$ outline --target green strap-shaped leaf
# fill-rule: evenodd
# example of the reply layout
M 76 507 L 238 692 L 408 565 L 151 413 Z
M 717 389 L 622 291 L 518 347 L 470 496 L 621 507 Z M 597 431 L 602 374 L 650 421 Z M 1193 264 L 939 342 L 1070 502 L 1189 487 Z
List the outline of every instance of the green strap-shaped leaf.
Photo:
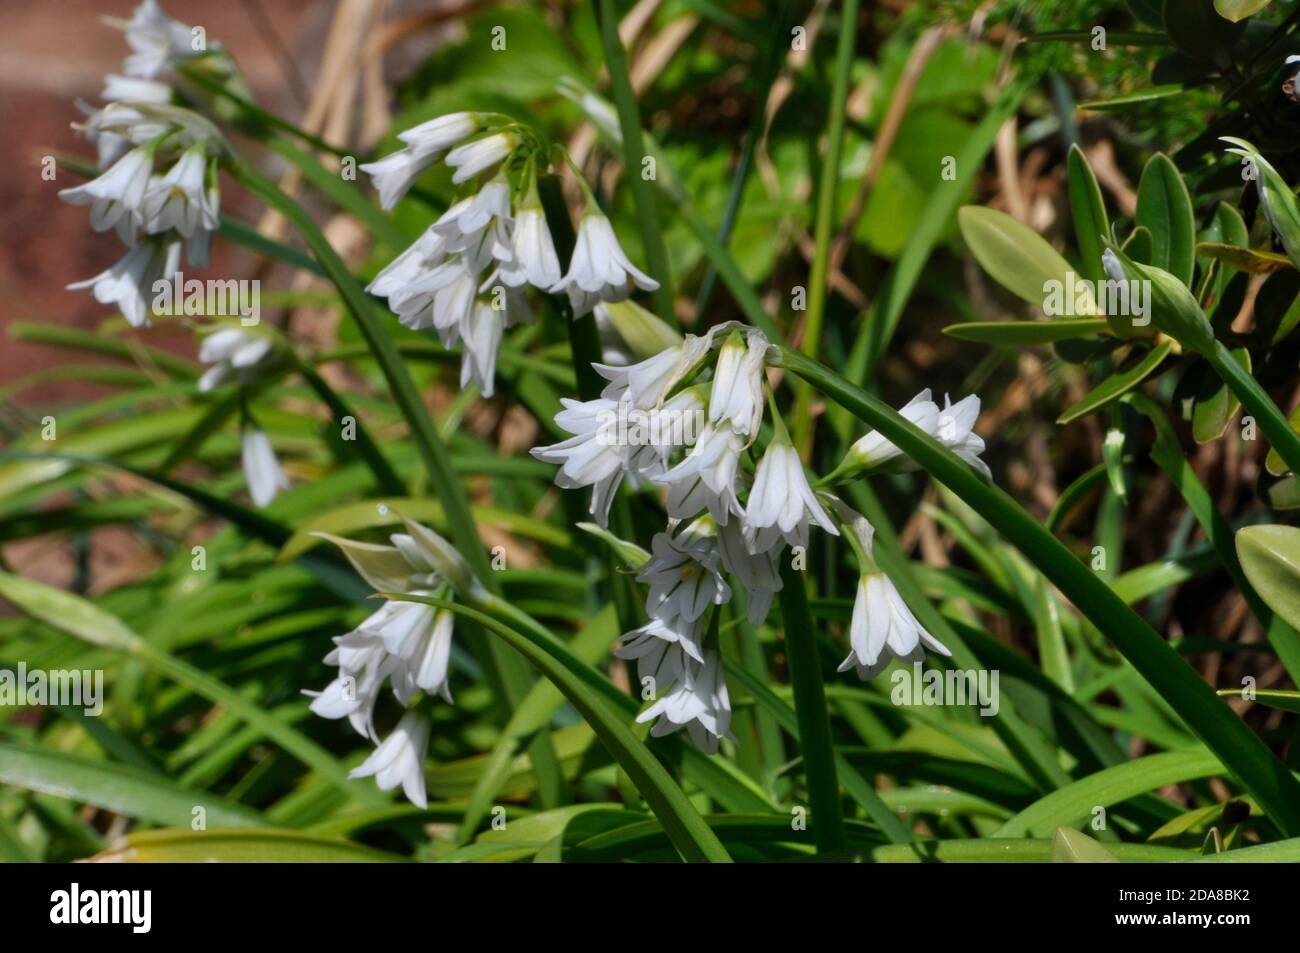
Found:
M 170 678 L 211 701 L 223 706 L 327 779 L 350 797 L 370 805 L 385 803 L 390 799 L 368 783 L 349 780 L 345 769 L 332 754 L 231 687 L 142 639 L 115 616 L 79 596 L 5 572 L 0 572 L 0 595 L 28 614 L 63 632 L 88 643 L 126 656 Z
M 1049 836 L 1058 827 L 1072 825 L 1089 818 L 1095 807 L 1107 807 L 1163 786 L 1223 774 L 1223 764 L 1210 753 L 1199 749 L 1152 755 L 1099 771 L 1047 795 L 1016 815 L 994 833 L 994 837 Z
M 213 794 L 184 787 L 152 771 L 40 747 L 0 743 L 0 782 L 19 788 L 70 799 L 151 823 L 189 826 L 193 821 L 195 807 L 203 807 L 209 824 L 246 826 L 266 823 L 256 810 L 229 802 Z
M 1300 713 L 1300 692 L 1277 690 L 1255 690 L 1253 695 L 1247 696 L 1239 689 L 1220 689 L 1217 694 L 1226 699 L 1245 699 L 1274 709 L 1296 713 Z
M 1045 838 L 1026 839 L 956 839 L 928 842 L 913 846 L 886 845 L 875 849 L 872 856 L 876 863 L 913 863 L 932 862 L 955 863 L 1049 863 L 1052 859 L 1053 841 Z M 1199 855 L 1191 851 L 1168 847 L 1142 844 L 1118 843 L 1107 845 L 1107 849 L 1122 863 L 1161 863 L 1196 860 Z
M 246 863 L 405 863 L 406 858 L 338 838 L 296 831 L 270 828 L 244 829 L 235 827 L 197 831 L 186 828 L 134 832 L 126 837 L 124 843 L 93 858 L 102 862 L 154 863 L 202 863 L 211 862 Z

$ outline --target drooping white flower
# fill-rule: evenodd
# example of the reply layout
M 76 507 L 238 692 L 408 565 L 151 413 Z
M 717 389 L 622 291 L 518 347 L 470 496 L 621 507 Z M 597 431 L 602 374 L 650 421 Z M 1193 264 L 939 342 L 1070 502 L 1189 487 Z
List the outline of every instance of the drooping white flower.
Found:
M 506 318 L 506 309 L 496 309 L 491 303 L 480 299 L 475 301 L 461 328 L 461 336 L 464 351 L 459 385 L 463 388 L 473 381 L 485 398 L 493 396 L 495 381 L 495 368 Z
M 339 668 L 339 674 L 320 692 L 306 690 L 302 693 L 312 698 L 310 709 L 314 714 L 331 720 L 347 717 L 358 734 L 377 742 L 373 721 L 375 707 L 384 681 L 395 668 L 398 661 L 385 650 L 383 637 L 358 629 L 334 639 L 335 647 L 324 659 L 325 663 Z
M 418 157 L 412 149 L 403 149 L 375 161 L 361 164 L 359 169 L 371 176 L 372 182 L 379 194 L 381 207 L 385 210 L 392 210 L 406 193 L 414 182 L 436 160 L 430 156 Z
M 171 103 L 173 95 L 172 87 L 165 82 L 116 74 L 107 74 L 104 80 L 105 84 L 100 94 L 102 99 L 111 103 Z
M 406 705 L 417 690 L 439 694 L 449 703 L 453 702 L 448 679 L 448 669 L 454 629 L 454 615 L 450 610 L 440 609 L 421 603 L 394 600 L 388 602 L 359 626 L 358 631 L 374 635 L 381 639 L 386 653 L 393 658 L 392 671 L 393 691 L 399 702 Z M 432 595 L 432 590 L 412 590 L 414 595 Z
M 896 659 L 910 663 L 924 660 L 926 648 L 948 657 L 950 651 L 926 631 L 907 606 L 893 584 L 883 572 L 873 569 L 862 574 L 859 579 L 850 625 L 851 652 L 837 670 L 842 672 L 855 666 L 860 679 L 874 678 Z
M 768 343 L 766 337 L 754 328 L 746 338 L 738 330 L 731 333 L 720 348 L 714 374 L 708 409 L 709 421 L 716 424 L 726 420 L 736 432 L 749 436 L 755 433 L 764 411 L 763 379 Z
M 954 405 L 946 396 L 943 410 L 931 399 L 931 392 L 927 387 L 898 412 L 987 476 L 990 470 L 978 456 L 984 449 L 984 441 L 972 431 L 979 413 L 980 403 L 978 395 L 969 395 Z M 877 431 L 872 431 L 853 444 L 844 460 L 832 475 L 868 468 L 873 469 L 889 464 L 896 468 L 910 469 L 916 466 L 909 458 L 903 458 L 900 449 Z
M 224 327 L 208 335 L 202 342 L 199 349 L 199 360 L 203 363 L 213 365 L 201 377 L 198 383 L 198 390 L 204 394 L 232 379 L 238 379 L 246 382 L 253 379 L 266 358 L 272 354 L 273 342 L 269 337 L 252 335 L 238 328 Z
M 979 415 L 981 403 L 978 395 L 972 394 L 953 404 L 945 394 L 945 406 L 937 418 L 935 436 L 940 442 L 987 477 L 992 477 L 989 468 L 979 455 L 985 450 L 985 443 L 973 430 Z
M 257 506 L 264 507 L 270 504 L 280 491 L 289 487 L 290 483 L 280 464 L 268 436 L 261 430 L 250 427 L 244 430 L 242 436 L 241 462 L 251 497 Z
M 408 800 L 422 809 L 427 807 L 424 765 L 431 727 L 429 719 L 415 711 L 408 711 L 388 736 L 362 764 L 350 772 L 349 777 L 354 779 L 374 776 L 377 784 L 381 790 L 389 791 L 401 786 Z
M 562 398 L 563 410 L 554 418 L 558 427 L 574 435 L 553 445 L 534 448 L 530 452 L 535 458 L 561 467 L 555 481 L 557 486 L 567 489 L 591 486 L 593 490 L 590 512 L 601 526 L 606 526 L 613 497 L 625 477 L 634 488 L 662 476 L 670 450 L 695 437 L 694 419 L 702 407 L 698 393 L 688 389 L 675 396 L 656 412 L 639 411 L 628 402 L 604 397 L 585 402 Z
M 137 147 L 127 152 L 98 177 L 80 186 L 60 190 L 59 197 L 73 205 L 91 204 L 90 220 L 93 229 L 100 232 L 115 227 L 124 242 L 134 244 L 136 230 L 142 222 L 141 208 L 149 184 L 153 160 L 151 149 Z
M 731 589 L 718 570 L 720 556 L 711 519 L 703 519 L 693 523 L 674 536 L 667 532 L 657 533 L 652 542 L 652 558 L 638 571 L 637 580 L 650 586 L 645 606 L 651 618 L 668 621 L 680 617 L 692 623 L 700 619 L 710 605 L 721 605 L 731 598 Z
M 872 431 L 855 442 L 848 453 L 863 467 L 876 467 L 900 457 L 903 452 L 877 431 Z M 921 430 L 934 435 L 940 410 L 931 397 L 931 391 L 927 388 L 919 393 L 906 405 L 899 410 L 899 414 L 918 426 Z
M 526 283 L 547 291 L 560 279 L 562 274 L 553 240 L 534 180 L 530 182 L 514 211 L 514 224 L 511 239 L 511 260 L 499 266 L 498 273 L 501 281 L 511 287 L 520 287 Z
M 456 170 L 452 178 L 453 184 L 460 184 L 489 169 L 506 159 L 519 144 L 518 136 L 510 132 L 498 132 L 458 146 L 447 154 L 445 162 L 448 166 Z
M 649 292 L 658 289 L 659 283 L 634 267 L 618 242 L 608 218 L 589 206 L 581 221 L 568 271 L 550 290 L 568 294 L 575 318 L 584 316 L 599 302 L 622 301 L 629 297 L 633 286 Z
M 480 283 L 480 275 L 494 263 L 510 260 L 511 252 L 508 230 L 510 224 L 509 187 L 503 180 L 491 182 L 473 196 L 455 203 L 413 244 L 384 269 L 367 288 L 371 293 L 388 298 L 388 304 L 403 325 L 416 330 L 435 328 L 444 346 L 453 347 L 465 331 L 479 291 L 494 282 L 494 276 Z M 520 297 L 507 294 L 507 323 L 516 323 L 529 317 Z M 475 340 L 491 340 L 493 328 L 476 328 Z M 485 366 L 487 351 L 480 351 L 480 364 Z
M 155 78 L 176 63 L 191 57 L 202 50 L 195 49 L 193 28 L 168 16 L 155 0 L 143 0 L 126 26 L 126 40 L 133 52 L 125 61 L 123 71 L 128 77 Z
M 691 518 L 706 509 L 719 525 L 725 525 L 731 516 L 744 514 L 737 496 L 736 482 L 740 456 L 745 446 L 745 438 L 724 422 L 720 425 L 706 423 L 686 458 L 654 481 L 668 487 L 667 510 L 672 518 Z
M 208 155 L 204 146 L 197 144 L 188 148 L 165 174 L 151 178 L 142 203 L 142 216 L 146 231 L 152 234 L 173 230 L 189 239 L 200 231 L 214 231 L 220 226 L 219 203 L 215 191 L 207 186 Z
M 367 292 L 378 297 L 389 298 L 436 265 L 445 256 L 444 239 L 431 227 L 379 272 L 366 288 Z
M 657 719 L 650 734 L 657 737 L 672 733 L 684 727 L 697 747 L 709 754 L 717 753 L 720 738 L 735 739 L 730 731 L 731 709 L 720 657 L 715 650 L 708 650 L 703 663 L 684 660 L 682 673 L 671 688 L 637 718 L 638 724 Z
M 391 210 L 425 171 L 444 156 L 447 150 L 480 129 L 481 117 L 474 112 L 459 112 L 438 117 L 399 133 L 398 138 L 405 144 L 404 148 L 374 162 L 362 164 L 359 168 L 370 175 L 380 195 L 381 206 L 386 210 Z
M 94 298 L 101 303 L 116 305 L 133 327 L 148 327 L 155 283 L 160 281 L 173 282 L 180 265 L 181 242 L 167 235 L 140 242 L 105 271 L 89 279 L 67 285 L 68 290 L 91 288 Z
M 792 546 L 807 547 L 809 523 L 814 521 L 832 535 L 839 535 L 838 529 L 817 500 L 806 478 L 798 452 L 788 440 L 778 437 L 770 444 L 758 465 L 749 496 L 746 513 L 751 551 L 758 553 L 767 551 L 782 538 Z
M 704 661 L 700 644 L 701 620 L 691 622 L 680 616 L 667 621 L 653 617 L 646 624 L 623 635 L 614 653 L 619 658 L 636 661 L 638 666 L 637 680 L 653 679 L 655 686 L 666 687 L 681 675 L 684 664 L 683 655 L 697 661 Z
M 681 343 L 665 349 L 653 356 L 640 362 L 619 366 L 593 363 L 592 367 L 603 377 L 610 382 L 601 393 L 604 397 L 629 400 L 635 408 L 646 409 L 658 406 L 675 385 L 683 379 L 697 366 L 709 349 L 708 337 L 687 335 Z
M 746 616 L 751 625 L 760 625 L 767 618 L 774 596 L 784 587 L 777 564 L 782 548 L 779 544 L 758 552 L 751 552 L 741 521 L 733 520 L 718 528 L 717 536 L 723 567 L 739 579 L 745 591 L 747 604 Z
M 144 114 L 137 109 L 119 102 L 111 102 L 99 110 L 82 101 L 78 101 L 77 106 L 86 117 L 85 122 L 72 124 L 96 145 L 98 154 L 97 167 L 101 170 L 106 170 L 121 158 L 133 145 L 146 144 L 167 132 L 167 124 Z
M 421 153 L 440 155 L 475 133 L 481 127 L 483 119 L 479 113 L 462 111 L 444 115 L 428 120 L 398 134 L 397 138 L 407 146 Z

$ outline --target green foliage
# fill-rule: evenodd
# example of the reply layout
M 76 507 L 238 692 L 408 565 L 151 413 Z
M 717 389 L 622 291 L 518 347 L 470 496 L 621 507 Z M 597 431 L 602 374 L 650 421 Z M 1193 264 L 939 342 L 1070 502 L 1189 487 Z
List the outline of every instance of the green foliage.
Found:
M 272 240 L 228 212 L 218 233 L 276 269 L 275 373 L 207 391 L 198 366 L 109 317 L 93 332 L 15 321 L 7 333 L 69 359 L 0 388 L 0 539 L 1 669 L 104 672 L 103 716 L 71 706 L 0 707 L 0 859 L 39 860 L 390 862 L 716 861 L 1294 862 L 1300 854 L 1300 787 L 1293 769 L 1300 663 L 1300 534 L 1272 511 L 1300 505 L 1300 414 L 1276 403 L 1296 393 L 1300 290 L 1295 105 L 1281 93 L 1283 57 L 1300 46 L 1291 10 L 1265 0 L 997 3 L 831 5 L 812 55 L 791 60 L 785 22 L 750 5 L 667 3 L 646 29 L 681 29 L 657 73 L 637 76 L 644 38 L 624 49 L 616 30 L 622 4 L 593 4 L 516 4 L 480 9 L 401 79 L 384 155 L 413 124 L 459 110 L 493 111 L 527 126 L 548 158 L 588 125 L 590 149 L 579 170 L 631 259 L 661 281 L 657 293 L 610 306 L 609 327 L 570 321 L 560 298 L 537 294 L 537 322 L 506 328 L 490 400 L 456 376 L 458 357 L 429 332 L 404 328 L 364 286 L 462 193 L 436 162 L 392 213 L 330 164 L 346 152 L 257 107 L 246 88 L 202 58 L 179 71 L 196 110 L 241 136 L 222 173 L 288 222 L 293 235 Z M 642 625 L 649 536 L 668 521 L 658 486 L 622 487 L 603 528 L 526 448 L 569 436 L 554 420 L 562 402 L 603 387 L 588 364 L 608 344 L 645 359 L 731 318 L 763 329 L 772 343 L 771 424 L 787 413 L 808 470 L 826 474 L 865 430 L 903 451 L 889 471 L 824 481 L 874 527 L 873 542 L 815 533 L 766 617 L 753 625 L 741 586 L 709 616 L 730 689 L 734 732 L 714 755 L 635 721 L 649 701 L 631 666 L 610 656 L 619 636 Z M 456 614 L 450 703 L 416 699 L 432 721 L 422 808 L 350 775 L 374 747 L 343 724 L 314 716 L 305 697 L 333 677 L 321 658 L 386 598 Z M 871 681 L 840 673 L 860 574 L 874 565 L 948 654 L 895 663 Z M 949 446 L 892 410 L 921 389 L 981 394 L 992 483 Z M 239 463 L 245 421 L 257 420 L 293 483 L 264 509 L 247 503 Z M 895 696 L 921 676 L 1000 675 L 994 709 Z M 1144 283 L 1149 322 L 1088 286 L 1067 313 L 1042 315 L 1051 286 L 1122 278 Z M 410 567 L 388 541 L 403 529 L 459 562 L 427 592 L 401 588 Z M 342 255 L 309 208 L 352 220 L 374 244 L 361 265 Z M 275 186 L 247 138 L 302 174 L 311 201 Z M 106 579 L 92 556 L 103 538 L 131 541 L 130 571 Z M 43 402 L 39 385 L 78 377 L 99 395 L 70 405 Z M 573 241 L 560 184 L 547 176 L 545 202 L 557 245 Z M 1240 716 L 1236 668 L 1277 673 Z M 338 313 L 337 340 L 303 334 L 297 314 Z M 747 487 L 769 436 L 764 429 L 737 464 Z M 384 694 L 375 725 L 386 736 L 407 707 Z M 29 566 L 52 539 L 68 558 Z M 494 27 L 505 27 L 506 51 L 484 50 Z M 1115 144 L 1111 169 L 1096 163 L 1100 140 Z M 1026 38 L 1014 51 L 998 46 L 1008 27 Z M 927 48 L 924 29 L 955 27 Z

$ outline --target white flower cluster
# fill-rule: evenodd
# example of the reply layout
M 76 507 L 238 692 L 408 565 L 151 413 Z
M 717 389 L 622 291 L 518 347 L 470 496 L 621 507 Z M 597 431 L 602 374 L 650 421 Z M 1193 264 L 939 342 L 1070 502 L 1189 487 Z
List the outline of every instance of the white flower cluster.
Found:
M 841 532 L 810 483 L 778 413 L 771 420 L 773 435 L 755 464 L 751 455 L 768 407 L 766 369 L 774 351 L 760 330 L 731 322 L 684 340 L 641 362 L 623 367 L 594 366 L 609 382 L 598 399 L 566 402 L 555 423 L 573 436 L 554 445 L 533 449 L 534 457 L 560 466 L 555 483 L 564 488 L 593 487 L 591 513 L 605 527 L 613 498 L 625 477 L 633 487 L 652 484 L 664 489 L 669 528 L 653 537 L 652 554 L 636 578 L 649 587 L 646 603 L 647 624 L 624 635 L 616 655 L 637 662 L 639 677 L 658 697 L 638 720 L 657 720 L 651 734 L 660 735 L 685 727 L 696 744 L 711 754 L 729 733 L 730 705 L 715 638 L 708 635 L 709 610 L 732 599 L 728 575 L 744 586 L 749 623 L 762 624 L 781 585 L 780 560 L 787 544 L 801 557 L 813 523 L 834 536 Z M 823 493 L 849 534 L 862 571 L 850 632 L 852 651 L 843 668 L 855 666 L 863 679 L 875 676 L 895 658 L 918 659 L 926 646 L 945 655 L 947 650 L 922 628 L 871 556 L 871 526 L 832 495 Z M 985 473 L 982 440 L 971 431 L 980 407 L 975 395 L 940 410 L 925 390 L 902 413 Z M 613 441 L 605 421 L 639 411 L 649 419 L 696 412 L 702 422 L 693 442 L 663 437 L 691 432 L 691 428 L 649 427 L 659 442 Z M 835 476 L 895 461 L 900 452 L 876 433 L 859 440 Z
M 461 386 L 474 382 L 485 396 L 493 395 L 496 361 L 504 328 L 533 319 L 524 291 L 529 284 L 543 292 L 567 293 L 576 317 L 586 314 L 599 302 L 626 300 L 634 287 L 653 291 L 659 284 L 632 266 L 617 241 L 608 219 L 588 200 L 568 270 L 563 274 L 538 191 L 538 177 L 550 164 L 528 130 L 494 114 L 462 112 L 436 118 L 399 134 L 403 149 L 360 167 L 371 175 L 384 209 L 391 209 L 427 169 L 440 160 L 453 170 L 452 182 L 458 186 L 486 176 L 487 181 L 451 206 L 422 236 L 380 272 L 366 290 L 385 299 L 402 324 L 415 330 L 435 329 L 445 347 L 463 346 Z
M 313 698 L 311 710 L 325 719 L 347 718 L 356 731 L 379 746 L 350 776 L 375 777 L 380 789 L 391 790 L 400 785 L 409 800 L 422 808 L 427 806 L 423 768 L 430 731 L 429 718 L 418 710 L 421 698 L 434 694 L 452 703 L 448 672 L 455 625 L 452 611 L 414 602 L 388 601 L 354 630 L 334 639 L 336 646 L 324 659 L 339 670 L 336 678 L 321 692 L 304 692 Z M 365 581 L 377 591 L 450 598 L 450 580 L 469 570 L 443 539 L 424 526 L 402 517 L 407 532 L 390 535 L 391 546 L 362 543 L 321 533 L 315 534 L 339 546 Z M 386 681 L 397 703 L 407 710 L 394 730 L 381 743 L 374 724 L 375 708 Z
M 98 144 L 100 175 L 82 186 L 60 190 L 60 198 L 74 205 L 90 205 L 90 220 L 94 231 L 115 230 L 129 251 L 105 271 L 89 279 L 68 285 L 70 289 L 89 288 L 97 301 L 117 306 L 134 327 L 149 325 L 149 302 L 155 282 L 175 279 L 185 244 L 190 265 L 206 265 L 212 237 L 220 223 L 216 158 L 223 145 L 219 132 L 204 117 L 172 104 L 172 89 L 159 79 L 173 64 L 192 55 L 191 28 L 167 17 L 153 0 L 144 0 L 124 28 L 133 53 L 125 61 L 122 75 L 108 75 L 102 96 L 109 103 L 100 110 L 82 106 L 88 118 L 77 126 Z

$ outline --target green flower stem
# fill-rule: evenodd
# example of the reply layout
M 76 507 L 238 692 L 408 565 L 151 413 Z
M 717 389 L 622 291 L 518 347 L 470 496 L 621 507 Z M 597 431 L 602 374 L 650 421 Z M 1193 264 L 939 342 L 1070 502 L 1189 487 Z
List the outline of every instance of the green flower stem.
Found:
M 708 225 L 691 206 L 684 203 L 677 206 L 679 213 L 696 238 L 749 322 L 759 328 L 774 342 L 782 339 L 783 335 L 767 312 L 757 294 L 732 257 Z
M 350 415 L 355 422 L 356 447 L 358 453 L 371 471 L 381 492 L 394 495 L 405 495 L 407 488 L 371 436 L 357 415 L 310 363 L 294 352 L 294 367 L 327 406 L 337 422 Z
M 787 347 L 782 349 L 783 365 L 876 430 L 957 495 L 1014 545 L 1110 640 L 1258 802 L 1286 835 L 1300 835 L 1300 785 L 1288 769 L 1164 640 L 1107 586 L 1004 491 L 983 481 L 966 463 L 889 407 L 807 357 Z
M 821 662 L 816 648 L 815 625 L 808 604 L 803 573 L 791 568 L 787 559 L 782 566 L 783 587 L 780 594 L 784 626 L 784 636 L 811 810 L 811 825 L 818 853 L 837 855 L 845 849 L 843 819 L 829 716 L 821 672 Z
M 653 294 L 655 309 L 662 319 L 676 327 L 671 274 L 651 184 L 642 175 L 642 164 L 645 153 L 640 117 L 628 70 L 625 52 L 619 35 L 617 14 L 612 0 L 592 0 L 598 19 L 612 94 L 618 111 L 623 143 L 625 179 L 630 182 L 635 201 L 649 274 L 659 282 L 659 287 Z
M 1283 413 L 1249 372 L 1234 359 L 1229 350 L 1222 342 L 1216 341 L 1214 349 L 1205 356 L 1221 379 L 1225 382 L 1241 403 L 1245 413 L 1255 417 L 1264 434 L 1292 472 L 1300 474 L 1300 437 L 1292 427 Z
M 286 120 L 266 110 L 229 88 L 216 78 L 190 66 L 180 65 L 175 69 L 181 77 L 230 102 L 246 115 L 255 124 L 289 133 L 316 149 L 340 157 L 352 155 L 347 150 L 329 143 Z
M 569 300 L 557 299 L 560 319 L 567 327 L 573 371 L 579 395 L 584 401 L 598 398 L 606 383 L 592 365 L 603 361 L 598 330 L 593 312 L 575 320 Z M 539 195 L 548 220 L 558 256 L 562 262 L 570 259 L 576 239 L 565 206 L 558 179 L 554 176 L 545 176 L 538 181 Z M 631 578 L 620 572 L 616 558 L 595 539 L 590 539 L 589 551 L 605 564 L 622 632 L 637 627 L 638 602 Z M 624 494 L 617 494 L 611 509 L 611 522 L 616 536 L 630 540 L 634 535 L 627 499 Z M 572 494 L 566 494 L 566 505 L 573 506 Z M 577 515 L 576 507 L 570 515 Z
M 764 64 L 759 96 L 753 107 L 752 118 L 733 173 L 722 221 L 716 235 L 718 243 L 724 248 L 728 245 L 741 205 L 757 145 L 767 126 L 767 105 L 770 92 L 774 86 L 785 58 L 793 13 L 793 0 L 781 0 L 774 24 L 777 28 L 765 36 Z M 695 305 L 697 320 L 703 315 L 711 297 L 718 273 L 717 264 L 711 263 L 699 285 Z M 772 12 L 773 5 L 769 3 L 768 8 Z
M 453 470 L 450 455 L 374 304 L 305 210 L 276 186 L 242 163 L 232 163 L 230 174 L 256 198 L 281 213 L 293 225 L 335 285 L 361 331 L 389 385 L 393 399 L 406 420 L 430 478 L 434 492 L 443 506 L 452 540 L 479 579 L 491 592 L 500 592 L 500 583 L 491 567 L 463 489 Z M 496 639 L 488 639 L 487 649 L 508 708 L 514 710 L 528 692 L 531 683 L 525 663 Z M 546 806 L 562 801 L 563 778 L 549 733 L 539 732 L 529 749 Z
M 815 247 L 810 276 L 803 336 L 803 351 L 811 359 L 817 358 L 828 289 L 829 256 L 844 135 L 846 101 L 856 35 L 858 0 L 845 0 L 840 15 L 839 31 L 831 95 L 827 150 L 820 177 L 814 232 Z M 798 389 L 794 423 L 797 446 L 806 458 L 810 449 L 812 388 L 805 384 Z

